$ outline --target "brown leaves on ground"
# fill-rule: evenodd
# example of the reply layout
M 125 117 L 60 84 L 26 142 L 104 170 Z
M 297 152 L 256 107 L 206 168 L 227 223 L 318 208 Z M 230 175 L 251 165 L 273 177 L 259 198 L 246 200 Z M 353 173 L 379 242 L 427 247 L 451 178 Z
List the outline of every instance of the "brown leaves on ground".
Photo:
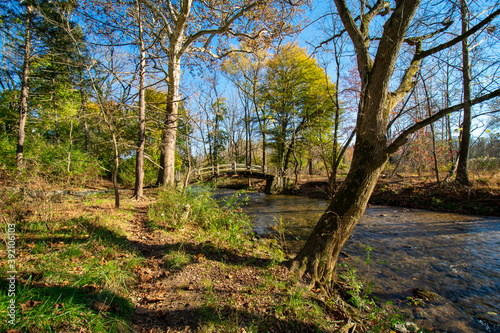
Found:
M 134 332 L 180 332 L 217 331 L 222 328 L 216 325 L 236 325 L 239 332 L 244 332 L 246 327 L 257 325 L 265 332 L 310 332 L 317 331 L 318 327 L 306 318 L 294 318 L 293 314 L 284 316 L 276 314 L 276 308 L 283 306 L 290 296 L 289 273 L 285 266 L 269 266 L 270 259 L 264 258 L 248 249 L 243 254 L 207 240 L 203 242 L 196 241 L 195 232 L 191 232 L 188 227 L 182 232 L 166 232 L 148 229 L 144 210 L 136 209 L 136 213 L 128 229 L 128 239 L 146 258 L 145 264 L 135 271 L 137 278 L 137 288 L 129 295 L 135 306 L 135 310 L 132 325 Z M 186 264 L 170 269 L 167 260 L 171 260 L 177 255 L 189 258 Z
M 30 300 L 20 305 L 21 309 L 21 310 L 23 313 L 29 310 L 30 309 L 35 307 L 42 303 L 42 302 Z

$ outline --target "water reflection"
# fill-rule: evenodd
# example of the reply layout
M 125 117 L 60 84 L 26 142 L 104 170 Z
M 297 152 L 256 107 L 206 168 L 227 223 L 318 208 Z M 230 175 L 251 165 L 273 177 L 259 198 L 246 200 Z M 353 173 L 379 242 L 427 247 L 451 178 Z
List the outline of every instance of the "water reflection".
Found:
M 405 299 L 408 290 L 415 288 L 433 291 L 443 296 L 463 312 L 463 321 L 468 321 L 474 330 L 493 332 L 500 331 L 500 228 L 500 219 L 381 206 L 373 206 L 368 208 L 343 250 L 351 259 L 359 256 L 360 260 L 349 260 L 355 264 L 359 274 L 363 279 L 376 281 L 375 295 L 383 299 Z M 275 221 L 281 217 L 287 225 L 289 245 L 293 251 L 298 251 L 327 205 L 323 200 L 301 197 L 255 193 L 249 195 L 249 203 L 244 207 L 254 224 L 254 231 L 259 234 L 266 234 L 270 232 Z M 370 254 L 372 259 L 369 266 L 363 263 L 367 255 L 365 244 L 373 249 Z

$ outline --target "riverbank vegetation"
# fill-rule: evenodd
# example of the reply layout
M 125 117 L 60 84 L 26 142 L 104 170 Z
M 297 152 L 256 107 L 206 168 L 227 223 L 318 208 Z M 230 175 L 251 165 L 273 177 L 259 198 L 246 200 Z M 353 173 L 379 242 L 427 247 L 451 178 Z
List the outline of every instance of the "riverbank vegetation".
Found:
M 3 321 L 0 330 L 11 332 L 187 332 L 288 332 L 385 331 L 406 325 L 405 317 L 389 305 L 379 304 L 370 299 L 366 289 L 351 269 L 339 279 L 339 290 L 308 289 L 304 281 L 297 280 L 283 264 L 287 258 L 276 237 L 258 238 L 251 233 L 248 218 L 237 206 L 241 198 L 233 197 L 218 205 L 206 190 L 197 189 L 183 194 L 179 191 L 147 190 L 147 201 L 123 200 L 121 209 L 115 209 L 113 193 L 34 196 L 18 191 L 3 189 L 1 193 L 2 231 L 6 223 L 16 225 L 16 326 Z M 1 260 L 1 302 L 7 305 L 9 297 L 6 292 L 7 260 Z M 133 194 L 128 190 L 126 198 Z

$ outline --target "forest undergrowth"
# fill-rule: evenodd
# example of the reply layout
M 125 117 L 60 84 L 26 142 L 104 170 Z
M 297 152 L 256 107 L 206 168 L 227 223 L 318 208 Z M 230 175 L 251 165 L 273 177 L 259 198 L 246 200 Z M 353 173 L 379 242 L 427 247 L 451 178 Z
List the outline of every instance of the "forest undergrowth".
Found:
M 230 199 L 222 205 L 216 203 L 205 189 L 184 193 L 180 191 L 148 190 L 146 200 L 137 202 L 129 199 L 133 193 L 123 192 L 122 208 L 114 209 L 112 194 L 30 196 L 20 191 L 3 187 L 1 191 L 2 233 L 5 245 L 8 226 L 15 225 L 15 264 L 17 269 L 15 295 L 15 325 L 3 320 L 0 324 L 0 332 L 24 332 L 373 332 L 402 331 L 406 322 L 393 306 L 379 304 L 372 299 L 353 271 L 346 270 L 338 282 L 339 289 L 330 289 L 328 293 L 320 289 L 308 289 L 303 281 L 298 281 L 282 263 L 287 259 L 278 237 L 258 238 L 250 232 L 248 217 L 238 207 L 236 198 Z M 8 304 L 12 297 L 7 293 L 9 264 L 6 249 L 1 247 L 1 304 Z M 4 306 L 1 311 L 4 319 L 9 312 Z

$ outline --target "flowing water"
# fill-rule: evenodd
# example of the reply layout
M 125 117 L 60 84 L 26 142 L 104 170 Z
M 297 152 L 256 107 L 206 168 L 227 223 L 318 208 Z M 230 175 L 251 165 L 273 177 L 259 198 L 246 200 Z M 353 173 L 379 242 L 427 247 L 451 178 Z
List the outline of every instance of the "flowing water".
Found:
M 444 297 L 445 301 L 417 312 L 413 306 L 413 317 L 441 332 L 500 332 L 500 219 L 384 206 L 369 206 L 343 250 L 343 257 L 356 268 L 358 275 L 366 282 L 372 281 L 375 285 L 374 294 L 382 300 L 390 300 L 402 306 L 408 305 L 407 297 L 411 296 L 410 291 L 415 288 L 432 291 Z M 277 219 L 281 218 L 285 224 L 290 252 L 298 251 L 327 205 L 324 200 L 293 196 L 254 193 L 249 195 L 249 202 L 243 207 L 254 224 L 254 231 L 258 234 L 270 234 Z M 218 195 L 228 194 L 232 191 L 222 190 Z M 371 260 L 366 264 L 368 253 Z

